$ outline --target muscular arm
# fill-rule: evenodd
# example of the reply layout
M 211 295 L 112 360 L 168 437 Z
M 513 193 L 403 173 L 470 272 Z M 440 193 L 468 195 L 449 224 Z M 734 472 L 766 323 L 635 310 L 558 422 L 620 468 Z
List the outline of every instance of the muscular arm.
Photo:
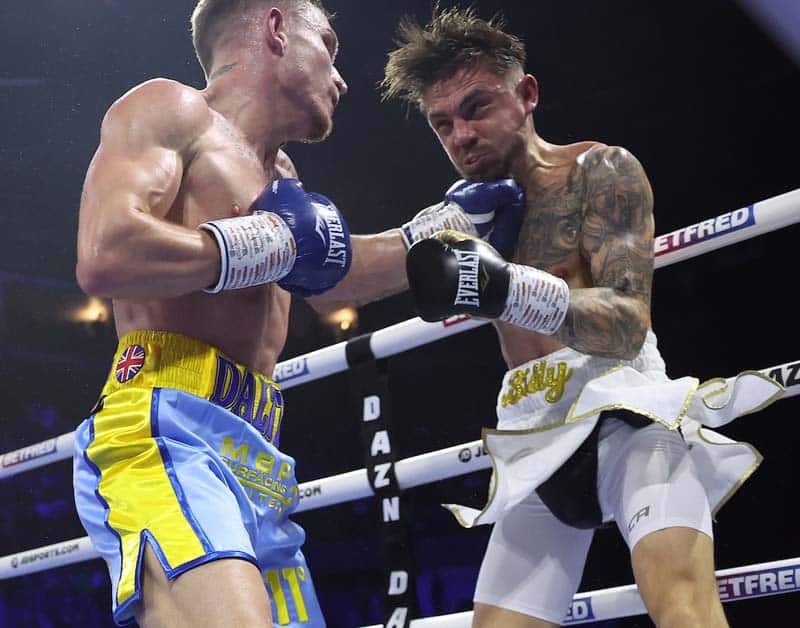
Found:
M 192 89 L 170 81 L 157 80 L 147 83 L 129 93 L 111 107 L 102 124 L 100 144 L 89 167 L 84 185 L 79 216 L 77 279 L 85 293 L 111 298 L 171 297 L 195 291 L 213 284 L 219 273 L 219 252 L 208 234 L 164 220 L 178 194 L 185 161 L 190 153 L 192 142 L 211 121 L 209 110 L 202 96 Z
M 641 164 L 629 152 L 617 147 L 591 150 L 585 157 L 587 208 L 583 224 L 580 245 L 582 254 L 589 264 L 593 287 L 572 289 L 570 293 L 570 305 L 564 322 L 554 337 L 570 346 L 585 353 L 632 360 L 640 349 L 650 325 L 650 310 L 653 270 L 653 244 L 654 228 L 652 191 Z
M 391 229 L 377 235 L 351 235 L 352 261 L 348 275 L 334 288 L 320 295 L 308 298 L 307 302 L 319 311 L 329 311 L 340 305 L 359 306 L 409 289 L 405 269 L 406 249 L 398 229 Z M 281 150 L 278 154 L 276 162 L 279 174 L 283 177 L 299 178 L 296 168 L 287 154 Z
M 330 309 L 332 304 L 340 302 L 358 306 L 399 293 L 409 288 L 405 268 L 406 248 L 399 231 L 392 229 L 376 235 L 355 235 L 351 237 L 353 255 L 351 267 L 346 277 L 333 289 L 319 296 L 309 299 L 309 303 L 319 310 Z

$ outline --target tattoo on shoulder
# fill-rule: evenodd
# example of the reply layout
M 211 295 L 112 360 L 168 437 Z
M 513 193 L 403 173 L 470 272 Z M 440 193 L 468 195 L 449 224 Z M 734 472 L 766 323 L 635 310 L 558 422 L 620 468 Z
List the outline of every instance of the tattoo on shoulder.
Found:
M 580 244 L 582 254 L 589 263 L 593 286 L 592 296 L 570 311 L 564 333 L 583 349 L 593 353 L 607 353 L 631 343 L 633 338 L 642 337 L 649 323 L 653 270 L 653 240 L 654 230 L 652 190 L 642 166 L 632 154 L 620 147 L 604 147 L 590 150 L 584 160 L 585 210 Z
M 593 151 L 593 155 L 587 156 L 586 169 L 586 202 L 587 210 L 584 222 L 582 246 L 591 264 L 592 275 L 596 285 L 639 293 L 648 292 L 652 273 L 652 255 L 654 224 L 652 211 L 653 205 L 652 191 L 641 164 L 626 150 L 616 147 Z

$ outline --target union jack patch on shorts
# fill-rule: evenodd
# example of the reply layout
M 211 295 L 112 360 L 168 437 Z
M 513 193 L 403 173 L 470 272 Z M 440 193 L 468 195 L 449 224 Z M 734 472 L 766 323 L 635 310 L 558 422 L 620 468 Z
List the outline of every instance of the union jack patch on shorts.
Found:
M 127 347 L 122 353 L 116 365 L 116 378 L 119 383 L 124 383 L 135 377 L 144 365 L 146 356 L 144 348 L 135 344 Z

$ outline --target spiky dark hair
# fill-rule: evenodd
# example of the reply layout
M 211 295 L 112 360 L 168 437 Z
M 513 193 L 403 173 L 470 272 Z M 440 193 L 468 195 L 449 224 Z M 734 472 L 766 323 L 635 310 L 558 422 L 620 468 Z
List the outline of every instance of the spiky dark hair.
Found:
M 389 53 L 384 78 L 379 85 L 382 90 L 384 100 L 398 98 L 419 106 L 425 92 L 431 85 L 450 78 L 463 68 L 473 67 L 483 63 L 500 76 L 516 71 L 524 71 L 526 60 L 525 48 L 521 39 L 505 30 L 507 25 L 505 19 L 498 14 L 488 20 L 480 19 L 474 7 L 441 9 L 437 2 L 431 20 L 425 27 L 408 17 L 402 19 L 398 27 L 396 40 L 397 48 Z

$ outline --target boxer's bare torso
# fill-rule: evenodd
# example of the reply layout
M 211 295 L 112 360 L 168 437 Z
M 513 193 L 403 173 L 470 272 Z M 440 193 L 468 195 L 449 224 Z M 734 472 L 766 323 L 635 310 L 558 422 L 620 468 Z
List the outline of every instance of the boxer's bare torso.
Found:
M 532 113 L 538 102 L 538 82 L 529 74 L 512 83 L 498 76 L 486 63 L 462 68 L 447 79 L 432 84 L 423 95 L 421 107 L 455 167 L 466 178 L 488 180 L 511 176 L 526 190 L 526 211 L 512 262 L 546 271 L 564 279 L 570 287 L 570 304 L 564 322 L 552 337 L 496 321 L 502 352 L 510 369 L 567 346 L 589 354 L 632 359 L 638 352 L 650 323 L 650 298 L 652 274 L 652 191 L 640 163 L 626 150 L 591 141 L 559 146 L 543 140 L 534 129 Z
M 104 122 L 102 142 L 88 173 L 83 199 L 83 210 L 89 209 L 86 221 L 94 220 L 90 205 L 109 184 L 107 175 L 93 176 L 97 165 L 108 159 L 128 160 L 132 169 L 149 167 L 146 177 L 156 176 L 151 189 L 159 190 L 137 209 L 174 224 L 193 229 L 205 221 L 245 214 L 266 184 L 277 178 L 296 176 L 292 163 L 282 151 L 263 159 L 255 153 L 237 128 L 207 104 L 202 92 L 170 81 L 156 80 L 138 87 L 127 94 L 112 107 Z M 120 336 L 130 331 L 147 329 L 171 331 L 195 337 L 215 346 L 234 359 L 264 373 L 271 373 L 286 338 L 290 296 L 273 283 L 214 295 L 195 290 L 177 296 L 156 296 L 149 298 L 141 294 L 121 295 L 113 299 L 116 327 Z M 154 263 L 152 294 L 159 295 L 161 281 Z M 148 111 L 155 98 L 159 98 L 159 114 Z M 155 115 L 159 118 L 147 130 L 139 127 Z M 119 246 L 137 246 L 135 240 L 121 241 Z
M 649 201 L 637 206 L 632 204 L 616 215 L 601 212 L 604 197 L 611 193 L 616 199 L 628 197 L 633 187 L 649 194 L 649 185 L 637 176 L 627 177 L 629 155 L 625 150 L 594 142 L 582 142 L 564 146 L 548 145 L 548 161 L 545 167 L 539 164 L 531 169 L 528 177 L 520 181 L 526 189 L 527 207 L 513 262 L 538 268 L 564 279 L 572 290 L 572 300 L 581 298 L 580 288 L 593 288 L 599 285 L 617 285 L 635 290 L 648 305 L 650 297 L 650 265 L 646 259 L 652 252 L 652 218 Z M 580 321 L 568 316 L 563 329 L 553 336 L 532 333 L 514 325 L 496 321 L 503 354 L 510 368 L 556 351 L 567 344 L 565 334 L 574 334 L 574 325 L 596 325 L 595 335 L 615 338 L 623 345 L 626 341 L 625 329 L 610 326 L 604 311 L 615 297 L 610 288 L 607 295 L 587 294 Z M 633 244 L 618 258 L 611 254 L 616 236 L 614 230 Z M 639 259 L 631 261 L 630 248 L 637 252 Z M 605 340 L 600 343 L 595 352 L 602 354 Z M 593 307 L 598 309 L 598 316 L 590 315 Z

